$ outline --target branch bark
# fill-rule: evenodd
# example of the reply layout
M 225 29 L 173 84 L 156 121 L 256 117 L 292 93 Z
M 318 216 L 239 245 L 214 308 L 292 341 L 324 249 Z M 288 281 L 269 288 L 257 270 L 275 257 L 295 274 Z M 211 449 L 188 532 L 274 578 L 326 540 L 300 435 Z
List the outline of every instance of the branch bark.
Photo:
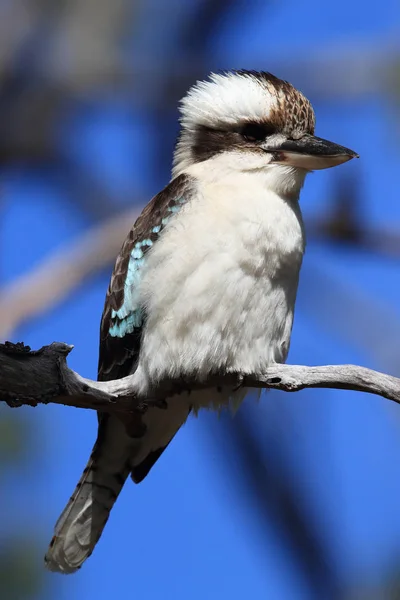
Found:
M 137 395 L 134 384 L 133 376 L 106 382 L 95 381 L 83 377 L 68 367 L 67 356 L 73 347 L 64 343 L 55 342 L 34 352 L 22 343 L 15 344 L 7 342 L 0 345 L 0 400 L 4 401 L 11 407 L 53 403 L 113 413 L 117 413 L 121 416 L 142 413 L 150 406 L 165 407 L 164 398 L 193 388 L 200 389 L 222 385 L 277 389 L 288 392 L 293 392 L 308 388 L 329 388 L 355 390 L 375 394 L 396 402 L 400 404 L 400 379 L 364 367 L 351 365 L 305 366 L 276 364 L 268 367 L 263 375 L 254 375 L 233 373 L 215 374 L 200 382 L 194 378 L 188 378 L 176 380 L 164 380 L 144 399 Z

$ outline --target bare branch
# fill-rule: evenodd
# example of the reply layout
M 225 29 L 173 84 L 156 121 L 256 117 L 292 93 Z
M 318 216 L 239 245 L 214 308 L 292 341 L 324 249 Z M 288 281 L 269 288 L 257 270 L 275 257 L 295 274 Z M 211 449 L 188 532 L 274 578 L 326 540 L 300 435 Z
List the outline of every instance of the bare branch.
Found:
M 149 406 L 166 407 L 163 398 L 190 389 L 201 389 L 223 385 L 262 388 L 272 388 L 288 392 L 298 391 L 305 388 L 329 388 L 355 390 L 376 394 L 400 404 L 400 379 L 363 367 L 351 365 L 305 366 L 275 364 L 269 367 L 263 375 L 244 375 L 235 373 L 215 374 L 200 382 L 194 378 L 175 380 L 164 380 L 144 399 L 138 396 L 135 389 L 133 376 L 106 382 L 93 381 L 82 377 L 77 373 L 68 368 L 66 359 L 73 346 L 56 342 L 35 351 L 21 343 L 15 344 L 8 342 L 0 345 L 0 399 L 12 407 L 24 405 L 35 406 L 40 403 L 54 403 L 115 413 L 119 413 L 120 416 L 141 413 Z
M 63 404 L 80 408 L 88 408 L 113 412 L 132 412 L 132 402 L 126 397 L 118 400 L 118 406 L 114 396 L 106 391 L 107 384 L 84 379 L 68 368 L 66 358 L 73 347 L 63 343 L 55 342 L 34 352 L 22 343 L 14 344 L 7 342 L 0 345 L 0 398 L 13 408 L 24 405 L 35 406 L 41 403 L 45 404 L 52 403 Z

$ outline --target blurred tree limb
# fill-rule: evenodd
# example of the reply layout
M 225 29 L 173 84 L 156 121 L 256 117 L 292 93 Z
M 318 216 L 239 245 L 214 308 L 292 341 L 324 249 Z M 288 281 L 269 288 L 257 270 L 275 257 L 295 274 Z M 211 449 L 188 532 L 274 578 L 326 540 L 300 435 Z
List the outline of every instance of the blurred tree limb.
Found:
M 262 388 L 271 388 L 289 392 L 299 391 L 305 388 L 326 388 L 345 389 L 372 393 L 400 403 L 400 379 L 359 366 L 351 365 L 307 366 L 276 364 L 267 368 L 264 374 L 258 375 L 231 373 L 215 374 L 200 382 L 194 378 L 188 378 L 176 380 L 164 380 L 146 396 L 145 400 L 137 395 L 132 374 L 121 379 L 104 382 L 87 379 L 68 368 L 66 358 L 73 347 L 63 343 L 55 342 L 34 352 L 22 343 L 14 344 L 8 342 L 0 345 L 0 399 L 12 407 L 27 405 L 35 406 L 40 403 L 55 403 L 122 414 L 144 412 L 149 405 L 165 408 L 164 397 L 191 389 L 201 389 L 223 385 Z
M 87 276 L 113 262 L 130 227 L 138 217 L 138 210 L 130 209 L 94 227 L 82 235 L 78 240 L 53 254 L 30 272 L 15 279 L 0 295 L 0 338 L 5 339 L 22 322 L 57 305 L 66 295 L 77 287 Z
M 263 425 L 258 433 L 259 416 L 248 406 L 232 419 L 227 415 L 222 416 L 225 434 L 222 440 L 220 434 L 210 436 L 224 457 L 229 456 L 230 460 L 225 460 L 226 467 L 231 470 L 232 479 L 235 483 L 239 492 L 247 497 L 250 507 L 246 512 L 246 517 L 250 522 L 255 520 L 256 533 L 261 536 L 262 543 L 271 538 L 271 527 L 275 529 L 277 537 L 283 542 L 298 564 L 310 592 L 306 597 L 310 600 L 344 600 L 340 575 L 332 558 L 332 549 L 327 541 L 323 530 L 312 517 L 310 507 L 305 501 L 301 483 L 294 473 L 293 464 L 288 458 L 281 436 L 271 438 L 271 430 Z M 280 415 L 286 431 L 291 429 L 288 420 L 280 409 Z

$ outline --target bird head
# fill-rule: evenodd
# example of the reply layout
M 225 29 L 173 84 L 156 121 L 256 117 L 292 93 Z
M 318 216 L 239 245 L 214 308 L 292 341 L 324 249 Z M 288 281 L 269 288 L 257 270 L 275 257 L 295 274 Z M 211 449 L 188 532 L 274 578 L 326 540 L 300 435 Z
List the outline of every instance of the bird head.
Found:
M 174 177 L 192 165 L 223 157 L 231 170 L 248 172 L 266 170 L 274 175 L 278 186 L 280 177 L 286 180 L 291 177 L 302 182 L 307 172 L 336 166 L 358 156 L 355 152 L 330 141 L 314 136 L 315 114 L 309 100 L 289 83 L 268 73 L 242 70 L 210 75 L 207 81 L 197 82 L 180 102 L 181 129 L 174 156 Z

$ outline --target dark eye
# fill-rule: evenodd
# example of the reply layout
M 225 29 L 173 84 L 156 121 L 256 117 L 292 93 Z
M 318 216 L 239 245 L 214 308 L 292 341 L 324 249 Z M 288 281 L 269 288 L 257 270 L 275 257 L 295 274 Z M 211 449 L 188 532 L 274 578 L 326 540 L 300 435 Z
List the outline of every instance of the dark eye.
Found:
M 265 124 L 247 123 L 241 128 L 240 133 L 242 137 L 249 141 L 261 141 L 265 139 L 269 135 L 274 134 L 273 128 Z

